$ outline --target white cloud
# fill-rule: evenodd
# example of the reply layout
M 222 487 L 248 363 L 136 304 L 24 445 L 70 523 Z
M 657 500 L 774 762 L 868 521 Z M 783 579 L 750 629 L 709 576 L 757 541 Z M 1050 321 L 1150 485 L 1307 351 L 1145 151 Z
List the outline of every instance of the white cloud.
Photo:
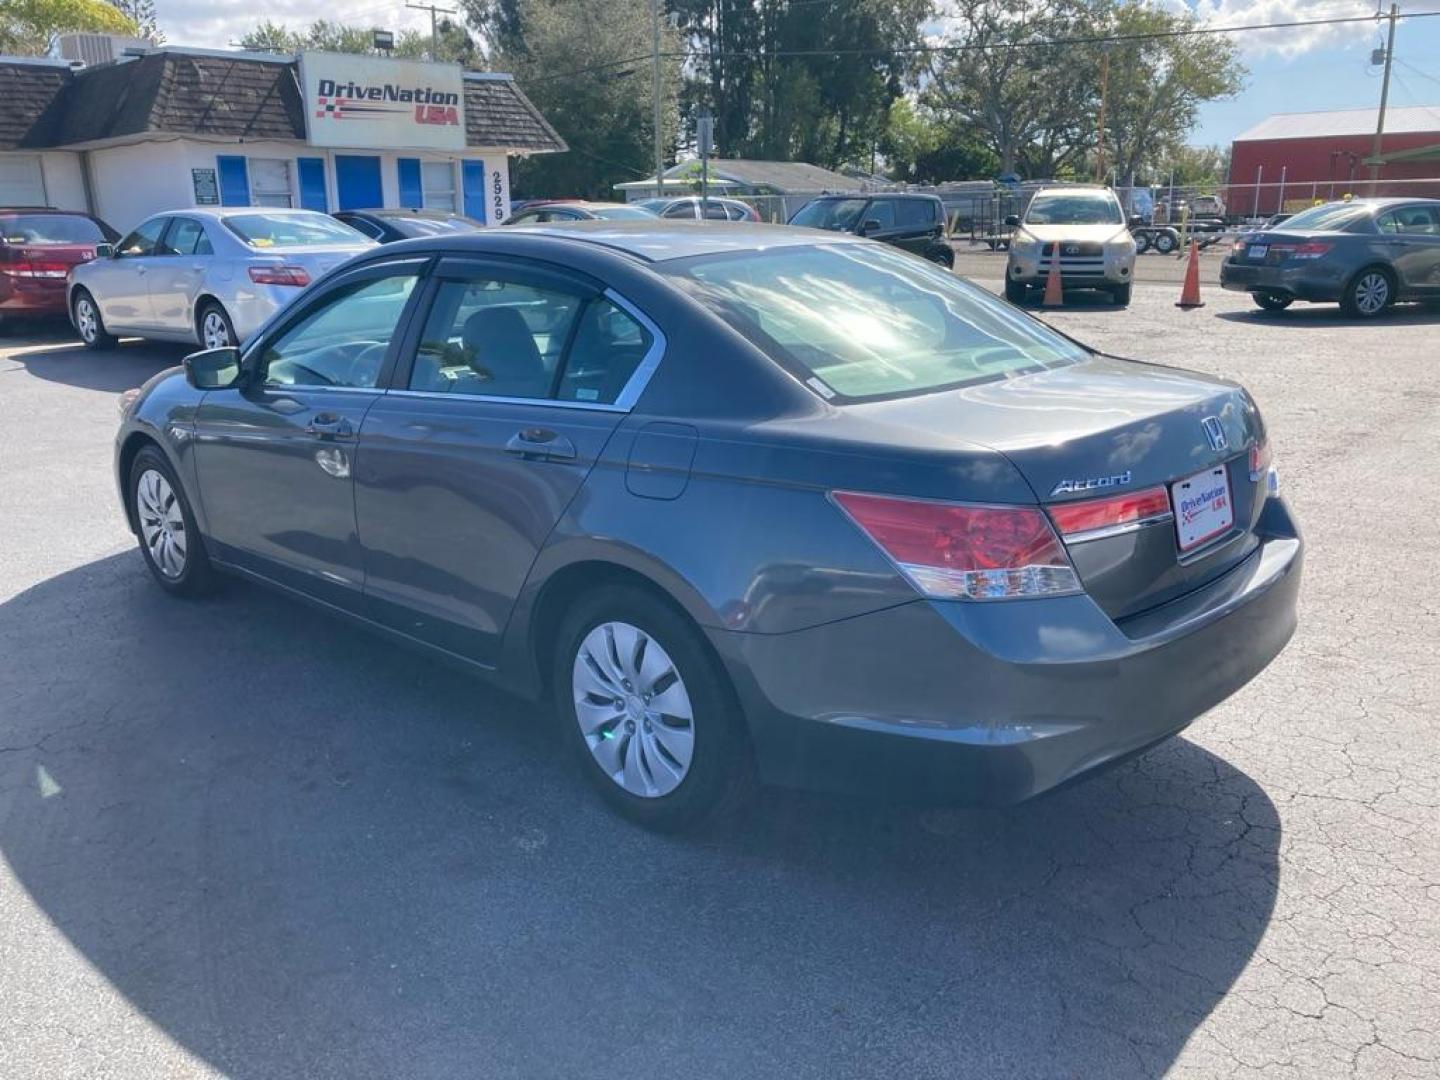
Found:
M 157 0 L 158 21 L 170 44 L 213 49 L 230 49 L 244 34 L 265 20 L 299 28 L 321 19 L 342 21 L 348 24 L 395 30 L 408 29 L 429 30 L 429 17 L 427 13 L 405 8 L 403 0 L 360 0 L 356 7 L 339 9 L 332 3 L 315 0 L 210 0 L 202 4 L 190 0 Z
M 1151 0 L 1159 6 L 1178 10 L 1189 7 L 1206 26 L 1231 27 L 1353 17 L 1374 17 L 1375 4 L 1364 0 L 1202 0 L 1188 5 L 1182 0 Z M 1234 35 L 1242 52 L 1250 56 L 1273 55 L 1288 57 L 1361 39 L 1374 33 L 1375 25 L 1367 22 L 1242 32 Z

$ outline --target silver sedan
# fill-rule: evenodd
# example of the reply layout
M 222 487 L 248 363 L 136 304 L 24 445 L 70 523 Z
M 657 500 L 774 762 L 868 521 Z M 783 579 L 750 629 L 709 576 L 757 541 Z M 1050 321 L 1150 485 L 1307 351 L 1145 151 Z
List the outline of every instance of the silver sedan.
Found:
M 370 239 L 325 214 L 304 210 L 248 207 L 188 209 L 151 216 L 115 246 L 100 245 L 96 259 L 73 268 L 68 283 L 68 309 L 75 328 L 88 348 L 107 349 L 122 335 L 198 343 L 209 349 L 244 342 L 275 313 L 325 272 L 375 244 Z

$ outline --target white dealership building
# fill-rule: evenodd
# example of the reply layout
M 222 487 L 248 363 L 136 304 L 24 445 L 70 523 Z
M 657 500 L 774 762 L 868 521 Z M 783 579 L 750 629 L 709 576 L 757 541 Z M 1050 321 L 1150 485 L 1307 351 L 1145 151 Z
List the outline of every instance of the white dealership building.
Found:
M 44 206 L 89 211 L 124 233 L 151 213 L 204 205 L 296 206 L 325 211 L 379 207 L 450 208 L 492 225 L 509 215 L 509 162 L 515 156 L 566 150 L 564 142 L 508 75 L 465 72 L 457 65 L 410 62 L 376 57 L 307 52 L 297 56 L 156 48 L 132 49 L 115 61 L 80 68 L 62 60 L 0 57 L 0 206 Z

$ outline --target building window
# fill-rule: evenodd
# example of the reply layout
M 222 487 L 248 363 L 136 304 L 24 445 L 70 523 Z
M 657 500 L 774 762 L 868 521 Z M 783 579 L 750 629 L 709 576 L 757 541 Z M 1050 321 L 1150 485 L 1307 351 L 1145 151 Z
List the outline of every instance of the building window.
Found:
M 252 157 L 248 161 L 253 206 L 288 207 L 294 206 L 290 164 L 289 160 L 256 158 Z
M 422 165 L 423 206 L 428 209 L 436 209 L 453 211 L 457 209 L 455 170 L 452 162 L 440 162 L 424 161 Z

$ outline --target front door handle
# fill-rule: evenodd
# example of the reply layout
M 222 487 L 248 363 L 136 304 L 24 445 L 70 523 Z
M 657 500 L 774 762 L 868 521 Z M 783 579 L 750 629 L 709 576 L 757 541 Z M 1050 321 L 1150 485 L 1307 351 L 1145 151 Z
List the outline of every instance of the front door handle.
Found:
M 512 436 L 505 444 L 506 452 L 528 459 L 541 460 L 574 460 L 577 456 L 575 446 L 568 438 L 550 429 L 535 427 L 523 429 Z
M 319 412 L 314 415 L 305 429 L 307 434 L 318 436 L 329 436 L 343 438 L 352 436 L 354 432 L 353 426 L 347 417 L 339 414 L 328 412 Z

